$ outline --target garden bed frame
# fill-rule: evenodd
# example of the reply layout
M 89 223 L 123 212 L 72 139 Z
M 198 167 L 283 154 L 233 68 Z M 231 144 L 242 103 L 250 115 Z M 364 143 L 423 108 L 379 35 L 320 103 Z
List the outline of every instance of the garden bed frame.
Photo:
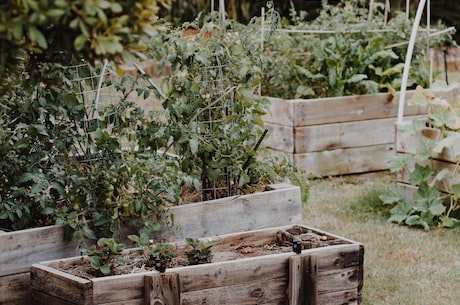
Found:
M 310 230 L 315 233 L 334 238 L 343 242 L 318 248 L 304 249 L 299 254 L 288 252 L 258 256 L 199 265 L 170 268 L 164 273 L 153 271 L 88 279 L 84 279 L 59 270 L 59 266 L 77 263 L 83 259 L 78 257 L 72 259 L 51 261 L 32 265 L 31 272 L 33 294 L 36 304 L 58 305 L 117 304 L 165 304 L 169 305 L 204 304 L 216 305 L 221 304 L 284 304 L 301 305 L 305 304 L 328 305 L 361 304 L 361 294 L 363 283 L 363 270 L 364 248 L 362 244 L 325 232 L 303 226 L 287 226 L 218 236 L 212 239 L 218 241 L 233 241 L 248 244 L 270 242 L 283 230 Z
M 185 236 L 190 237 L 201 237 L 266 228 L 293 224 L 301 222 L 302 217 L 301 210 L 302 206 L 300 188 L 287 184 L 278 184 L 269 186 L 269 191 L 190 204 L 170 208 L 169 212 L 174 214 L 175 224 L 171 231 L 165 231 L 158 237 L 167 239 L 170 241 L 181 239 Z M 42 261 L 72 257 L 80 254 L 77 249 L 78 245 L 76 241 L 70 242 L 64 241 L 64 226 L 51 226 L 7 233 L 0 233 L 0 304 L 7 305 L 25 305 L 30 304 L 31 293 L 30 288 L 29 269 L 32 264 Z
M 264 117 L 265 125 L 269 131 L 269 137 L 264 141 L 265 145 L 274 155 L 286 155 L 296 162 L 298 166 L 317 176 L 330 176 L 361 173 L 388 169 L 387 162 L 396 155 L 395 146 L 394 125 L 397 119 L 399 94 L 380 93 L 372 95 L 361 95 L 330 98 L 285 100 L 274 98 L 269 98 L 271 102 L 268 112 Z M 427 114 L 423 107 L 408 105 L 414 91 L 409 91 L 406 95 L 405 117 L 410 120 Z M 435 90 L 436 96 L 448 98 L 456 96 L 460 93 L 458 86 L 444 90 Z

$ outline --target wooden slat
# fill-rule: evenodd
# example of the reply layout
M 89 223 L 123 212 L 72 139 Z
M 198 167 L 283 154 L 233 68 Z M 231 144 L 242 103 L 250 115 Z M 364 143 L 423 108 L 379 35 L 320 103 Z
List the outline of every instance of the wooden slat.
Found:
M 316 256 L 310 255 L 297 255 L 289 257 L 289 268 L 288 303 L 290 305 L 317 305 L 317 290 L 316 286 L 317 278 L 317 270 L 318 268 Z
M 385 93 L 314 99 L 297 99 L 285 100 L 274 98 L 268 98 L 271 102 L 268 112 L 263 118 L 265 122 L 275 124 L 294 127 L 326 124 L 388 118 L 396 118 L 398 113 L 399 91 L 394 95 Z M 409 105 L 414 91 L 411 90 L 406 92 L 406 102 L 404 110 L 404 116 L 425 115 L 427 110 L 422 107 Z M 453 86 L 449 88 L 441 88 L 434 90 L 435 96 L 449 100 L 455 101 L 460 92 L 460 86 Z
M 329 151 L 305 153 L 301 154 L 289 154 L 277 151 L 271 151 L 272 155 L 288 156 L 292 160 L 301 168 L 314 175 L 319 176 L 329 176 L 376 171 L 384 170 L 388 170 L 388 161 L 396 155 L 394 149 L 394 144 L 388 144 L 384 145 L 379 145 L 364 147 L 331 150 Z
M 294 132 L 293 142 L 293 153 L 304 153 L 338 149 L 345 148 L 350 148 L 394 143 L 394 127 L 395 119 L 381 119 L 351 122 L 310 126 L 296 128 Z M 270 148 L 288 151 L 289 145 L 283 146 L 285 143 L 283 140 L 279 145 L 274 137 L 270 141 L 270 136 L 265 145 Z
M 325 293 L 320 295 L 317 305 L 358 305 L 362 304 L 362 300 L 360 296 L 356 289 L 351 289 L 349 290 L 345 290 L 329 293 Z
M 227 261 L 213 264 L 175 268 L 174 272 L 180 273 L 181 280 L 180 281 L 182 293 L 200 290 L 204 290 L 237 284 L 238 283 L 249 283 L 262 280 L 266 281 L 273 280 L 285 283 L 287 279 L 288 265 L 288 258 L 294 253 L 282 253 L 255 257 L 231 261 Z
M 91 281 L 77 277 L 72 275 L 47 266 L 43 264 L 33 264 L 30 271 L 31 279 L 31 287 L 34 292 L 40 291 L 45 292 L 50 296 L 50 299 L 54 298 L 57 300 L 65 301 L 77 305 L 92 305 L 93 290 Z M 64 304 L 60 302 L 52 303 L 45 302 L 41 298 L 34 298 L 35 304 L 51 305 Z
M 141 300 L 145 300 L 144 287 L 144 275 L 147 273 L 135 273 L 129 274 L 96 278 L 92 279 L 93 289 L 93 296 L 94 304 L 110 304 L 119 302 L 121 304 L 128 304 L 133 305 Z
M 7 305 L 26 305 L 30 304 L 30 276 L 28 271 L 24 273 L 15 274 L 11 275 L 7 275 L 0 277 L 0 304 Z
M 286 305 L 286 299 L 285 295 L 286 285 L 283 281 L 267 279 L 267 280 L 259 279 L 255 281 L 244 283 L 236 283 L 232 285 L 225 286 L 204 290 L 197 290 L 190 292 L 183 293 L 181 297 L 181 305 L 194 305 L 198 304 L 215 305 L 252 305 L 256 304 L 265 305 Z
M 75 303 L 69 300 L 62 299 L 55 296 L 52 296 L 47 293 L 46 293 L 39 291 L 32 291 L 32 293 L 31 298 L 28 299 L 28 303 L 26 304 L 47 305 L 75 305 Z M 33 303 L 31 303 L 31 300 L 33 300 Z
M 169 210 L 174 216 L 175 222 L 180 227 L 173 230 L 169 235 L 171 238 L 182 239 L 185 237 L 192 237 L 196 238 L 206 236 L 212 236 L 234 232 L 240 232 L 252 230 L 293 224 L 301 222 L 301 201 L 300 188 L 292 185 L 286 185 L 286 188 L 282 188 L 270 191 L 247 195 L 236 196 L 214 200 L 207 202 L 193 203 L 177 207 L 173 207 Z
M 274 149 L 286 152 L 293 153 L 295 150 L 295 127 L 268 123 L 263 124 L 268 131 L 267 136 L 263 142 L 263 146 Z
M 178 273 L 168 273 L 166 274 L 158 274 L 145 276 L 145 305 L 175 305 L 180 304 L 180 281 Z
M 263 117 L 263 121 L 267 123 L 271 123 L 285 126 L 290 127 L 294 127 L 295 105 L 300 101 L 296 100 L 287 100 L 269 97 L 270 102 L 270 106 L 267 110 L 267 112 Z
M 64 257 L 68 257 L 75 256 L 79 254 L 77 250 L 78 243 L 75 241 L 69 242 L 64 240 L 64 226 L 50 226 L 48 227 L 37 228 L 5 233 L 0 235 L 0 276 L 11 274 L 27 272 L 31 264 L 43 261 L 56 259 Z

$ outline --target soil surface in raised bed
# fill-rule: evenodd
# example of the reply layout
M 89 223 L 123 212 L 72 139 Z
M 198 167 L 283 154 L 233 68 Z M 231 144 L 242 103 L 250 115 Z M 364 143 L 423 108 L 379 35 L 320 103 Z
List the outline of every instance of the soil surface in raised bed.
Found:
M 351 242 L 303 227 L 295 226 L 286 230 L 281 230 L 267 234 L 259 232 L 251 233 L 244 233 L 237 235 L 216 240 L 216 244 L 212 248 L 212 262 L 219 262 L 273 254 L 292 252 L 293 254 L 299 248 L 302 250 L 349 243 Z M 145 249 L 132 249 L 111 258 L 111 275 L 127 274 L 151 271 L 155 270 L 155 263 L 146 253 Z M 101 272 L 92 268 L 87 258 L 81 257 L 80 259 L 68 261 L 63 261 L 53 267 L 57 268 L 62 271 L 87 279 L 102 276 Z M 172 244 L 174 256 L 170 261 L 164 263 L 167 268 L 171 268 L 189 265 L 186 252 L 193 249 L 184 242 Z

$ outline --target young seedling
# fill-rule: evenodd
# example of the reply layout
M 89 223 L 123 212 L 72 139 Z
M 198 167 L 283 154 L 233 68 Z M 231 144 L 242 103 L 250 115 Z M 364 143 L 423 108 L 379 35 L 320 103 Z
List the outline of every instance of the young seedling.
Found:
M 114 238 L 102 238 L 97 241 L 97 244 L 92 246 L 84 251 L 86 255 L 87 255 L 91 265 L 95 270 L 99 270 L 102 274 L 106 276 L 111 274 L 111 270 L 113 265 L 114 258 L 118 255 L 120 255 L 125 248 L 125 244 L 117 243 Z
M 212 258 L 211 248 L 216 244 L 216 241 L 212 241 L 203 242 L 198 239 L 190 238 L 186 238 L 186 243 L 193 248 L 186 252 L 189 264 L 192 265 L 202 264 L 211 262 Z

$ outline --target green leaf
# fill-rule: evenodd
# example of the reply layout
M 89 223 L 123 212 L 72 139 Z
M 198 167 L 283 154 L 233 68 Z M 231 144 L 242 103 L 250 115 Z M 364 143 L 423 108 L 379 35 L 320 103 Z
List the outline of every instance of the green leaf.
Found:
M 189 143 L 191 152 L 192 154 L 196 154 L 197 153 L 199 144 L 197 140 L 192 138 L 193 139 L 189 139 Z
M 86 225 L 84 225 L 83 228 L 82 227 L 85 237 L 86 237 L 93 240 L 96 240 L 97 238 L 94 232 Z
M 455 223 L 453 219 L 447 216 L 442 216 L 440 219 L 441 225 L 442 227 L 447 228 L 453 228 L 455 225 Z
M 399 224 L 403 222 L 410 214 L 413 210 L 413 205 L 405 201 L 401 201 L 394 207 L 390 210 L 391 214 L 390 218 L 389 219 L 390 222 L 395 222 Z
M 379 196 L 379 198 L 385 205 L 398 203 L 404 199 L 404 195 L 406 190 L 407 189 L 401 186 L 397 186 L 387 190 Z
M 102 264 L 102 261 L 100 257 L 98 256 L 89 256 L 88 259 L 89 260 L 92 267 L 96 269 L 99 269 Z
M 104 264 L 106 265 L 102 265 L 100 268 L 100 271 L 105 275 L 107 276 L 111 274 L 111 270 L 110 265 Z
M 434 140 L 426 137 L 424 137 L 420 139 L 419 144 L 416 149 L 417 158 L 421 160 L 427 160 L 436 156 L 436 154 L 434 150 L 437 144 L 438 143 Z
M 88 39 L 87 35 L 81 34 L 75 38 L 74 42 L 74 46 L 75 50 L 80 51 L 84 48 L 86 43 L 87 43 Z
M 31 41 L 37 44 L 40 48 L 45 49 L 48 47 L 47 41 L 41 31 L 35 26 L 31 25 L 29 28 L 28 36 Z
M 388 165 L 389 169 L 392 173 L 401 171 L 407 169 L 408 165 L 410 164 L 413 158 L 413 155 L 409 154 L 403 154 L 395 157 L 391 159 L 388 163 Z
M 445 213 L 446 209 L 446 208 L 442 203 L 438 203 L 436 204 L 432 204 L 429 209 L 430 212 L 435 216 L 439 216 Z
M 367 75 L 365 74 L 356 74 L 354 75 L 345 81 L 348 83 L 357 83 L 362 81 L 366 79 L 367 79 Z
M 427 182 L 430 178 L 432 178 L 435 173 L 435 171 L 429 166 L 428 165 L 424 166 L 421 165 L 417 163 L 416 162 L 414 170 L 409 174 L 409 182 L 411 185 L 415 185 L 417 186 Z
M 450 189 L 450 192 L 454 195 L 456 199 L 460 199 L 460 184 L 453 184 Z
M 434 153 L 441 154 L 444 149 L 447 148 L 454 148 L 456 144 L 460 142 L 460 134 L 458 133 L 454 133 L 438 141 L 433 149 Z M 455 152 L 457 156 L 458 154 L 459 156 L 460 152 Z
M 410 215 L 405 221 L 406 224 L 410 226 L 420 226 L 424 228 L 425 230 L 429 230 L 429 225 L 418 215 Z

